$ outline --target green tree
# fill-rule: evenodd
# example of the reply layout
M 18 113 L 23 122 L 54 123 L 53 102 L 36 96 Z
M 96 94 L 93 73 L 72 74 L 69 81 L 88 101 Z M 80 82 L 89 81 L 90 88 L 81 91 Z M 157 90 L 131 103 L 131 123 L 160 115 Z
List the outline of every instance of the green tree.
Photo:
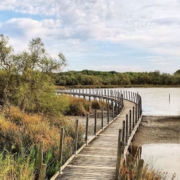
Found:
M 47 104 L 53 103 L 58 104 L 56 96 L 54 92 L 55 91 L 52 79 L 51 78 L 51 73 L 54 71 L 60 71 L 62 67 L 66 65 L 66 60 L 63 54 L 61 53 L 58 54 L 59 59 L 55 60 L 49 56 L 45 49 L 43 44 L 40 38 L 32 39 L 29 44 L 29 50 L 18 54 L 13 54 L 13 50 L 11 46 L 8 45 L 8 38 L 3 35 L 0 35 L 0 60 L 1 64 L 0 79 L 2 87 L 1 86 L 0 93 L 2 101 L 6 103 L 9 102 L 19 106 L 22 110 L 31 111 L 47 111 Z M 57 107 L 56 105 L 53 107 Z

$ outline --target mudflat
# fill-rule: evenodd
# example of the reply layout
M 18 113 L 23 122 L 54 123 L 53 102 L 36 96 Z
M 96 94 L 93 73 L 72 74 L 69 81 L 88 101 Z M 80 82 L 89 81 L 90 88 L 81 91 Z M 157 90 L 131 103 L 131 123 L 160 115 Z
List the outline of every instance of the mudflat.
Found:
M 144 144 L 158 144 L 171 143 L 180 144 L 180 116 L 143 116 L 141 124 L 138 132 L 136 133 L 135 140 L 133 143 L 133 145 L 137 146 L 141 146 Z

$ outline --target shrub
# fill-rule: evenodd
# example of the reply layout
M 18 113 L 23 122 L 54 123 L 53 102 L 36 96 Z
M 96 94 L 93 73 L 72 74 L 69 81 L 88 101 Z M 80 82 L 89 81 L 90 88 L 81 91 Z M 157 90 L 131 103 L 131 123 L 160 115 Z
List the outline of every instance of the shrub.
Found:
M 103 106 L 105 108 L 107 105 L 107 103 L 103 101 L 99 101 L 95 100 L 93 101 L 92 102 L 92 108 L 95 109 L 101 109 Z
M 66 112 L 67 115 L 71 115 L 80 116 L 85 115 L 89 109 L 89 107 L 90 103 L 84 99 L 82 98 L 78 98 L 70 96 L 68 96 L 69 100 L 69 110 L 67 111 Z

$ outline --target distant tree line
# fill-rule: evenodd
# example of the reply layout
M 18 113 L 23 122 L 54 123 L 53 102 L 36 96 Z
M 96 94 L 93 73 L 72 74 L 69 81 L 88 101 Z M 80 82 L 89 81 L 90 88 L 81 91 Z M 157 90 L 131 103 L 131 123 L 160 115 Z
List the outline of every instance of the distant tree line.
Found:
M 123 73 L 112 71 L 106 72 L 102 71 L 84 70 L 82 71 L 73 71 L 63 72 L 55 74 L 54 75 L 55 84 L 57 85 L 64 86 L 85 85 L 137 85 L 180 85 L 180 70 L 176 71 L 173 75 L 166 73 L 160 73 L 160 71 L 146 72 L 127 72 Z

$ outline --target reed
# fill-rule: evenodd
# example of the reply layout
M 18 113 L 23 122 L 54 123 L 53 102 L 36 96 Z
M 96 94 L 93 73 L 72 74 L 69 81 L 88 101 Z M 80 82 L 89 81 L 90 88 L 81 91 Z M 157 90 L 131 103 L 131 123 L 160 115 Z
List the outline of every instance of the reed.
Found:
M 175 180 L 176 176 L 176 174 L 169 175 L 168 172 L 164 172 L 155 168 L 153 164 L 149 163 L 151 164 L 145 164 L 144 168 L 143 166 L 142 180 Z M 137 167 L 134 163 L 133 161 L 129 161 L 127 165 L 123 165 L 121 168 L 120 173 L 120 177 L 124 180 L 124 179 L 131 180 L 135 180 L 137 176 Z

